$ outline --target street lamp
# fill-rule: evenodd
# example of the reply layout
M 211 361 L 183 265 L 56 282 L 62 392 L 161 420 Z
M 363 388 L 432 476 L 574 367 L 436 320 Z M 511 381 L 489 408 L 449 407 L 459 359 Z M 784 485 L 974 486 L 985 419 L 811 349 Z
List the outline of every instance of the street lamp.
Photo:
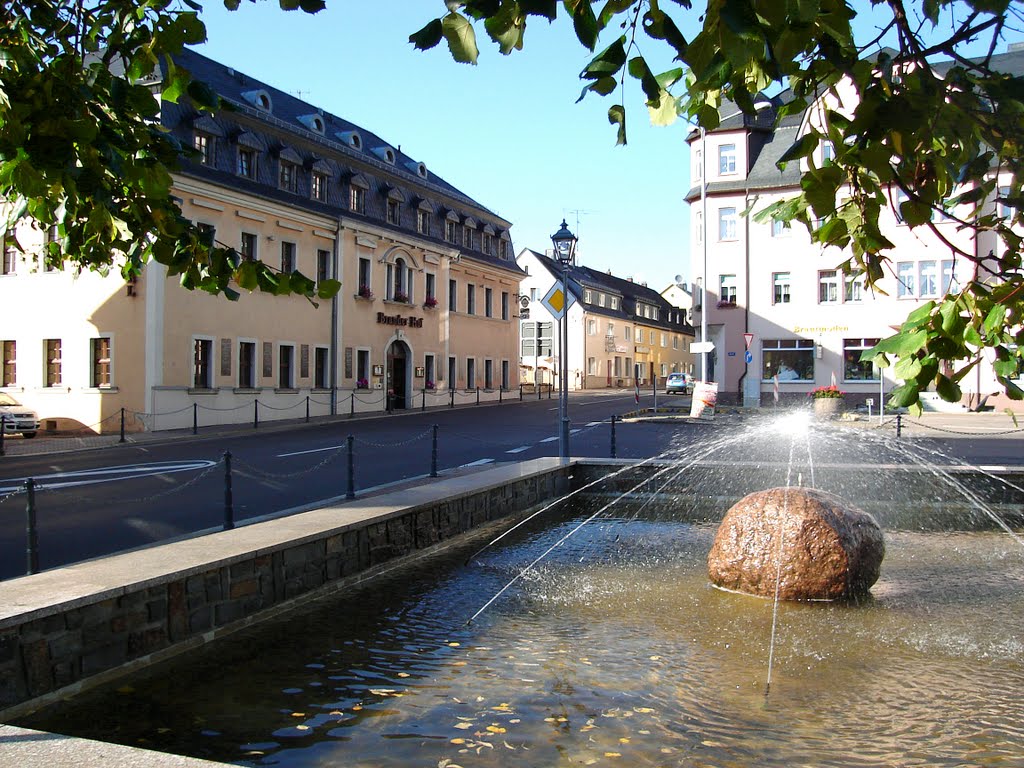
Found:
M 563 219 L 561 227 L 551 238 L 555 254 L 562 267 L 562 312 L 559 320 L 560 340 L 559 368 L 560 376 L 559 415 L 560 422 L 559 441 L 559 458 L 565 459 L 569 457 L 568 379 L 568 307 L 569 303 L 568 282 L 568 270 L 573 261 L 578 238 L 567 228 L 567 222 Z

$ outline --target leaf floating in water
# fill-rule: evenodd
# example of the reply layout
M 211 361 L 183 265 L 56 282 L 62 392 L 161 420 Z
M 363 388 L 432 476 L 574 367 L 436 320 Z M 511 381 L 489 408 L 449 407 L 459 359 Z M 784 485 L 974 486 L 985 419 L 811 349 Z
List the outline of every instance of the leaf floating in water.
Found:
M 620 744 L 629 744 L 631 740 L 627 737 L 620 737 L 618 741 L 619 741 Z
M 352 707 L 353 712 L 354 711 L 359 711 L 363 709 L 363 707 L 361 704 L 357 704 Z
M 461 744 L 465 744 L 466 742 L 467 741 L 463 738 L 457 737 L 452 739 L 451 738 L 450 743 L 458 745 Z
M 379 696 L 386 696 L 393 695 L 396 693 L 395 689 L 383 688 L 372 688 L 368 690 L 372 694 Z
M 471 728 L 472 724 L 469 722 L 461 722 L 454 725 L 455 728 L 465 730 Z
M 447 645 L 450 647 L 460 647 L 460 643 L 458 642 L 449 642 Z
M 486 731 L 497 734 L 502 734 L 507 732 L 506 728 L 494 724 L 487 726 Z
M 468 665 L 466 661 L 457 661 L 452 663 L 452 666 L 460 667 Z
M 649 660 L 654 661 L 659 661 L 663 658 L 662 657 L 658 655 L 653 655 L 649 657 Z
M 510 745 L 507 741 L 503 741 L 504 746 L 508 749 L 511 750 L 515 751 L 517 748 L 512 745 Z
M 402 678 L 406 678 L 410 677 L 410 674 L 405 672 L 399 672 L 398 674 L 397 672 L 397 677 Z
M 633 707 L 634 711 L 638 713 L 645 714 L 654 713 L 655 711 L 654 709 L 647 707 Z
M 301 724 L 296 726 L 297 731 L 298 730 L 310 730 L 309 726 Z
M 512 724 L 517 724 L 521 723 L 521 719 L 519 718 L 514 718 L 509 721 Z
M 622 756 L 621 753 L 615 752 L 606 752 L 605 751 L 604 756 L 610 758 L 617 758 Z
M 292 712 L 290 716 L 300 718 L 306 716 L 305 713 L 299 712 Z

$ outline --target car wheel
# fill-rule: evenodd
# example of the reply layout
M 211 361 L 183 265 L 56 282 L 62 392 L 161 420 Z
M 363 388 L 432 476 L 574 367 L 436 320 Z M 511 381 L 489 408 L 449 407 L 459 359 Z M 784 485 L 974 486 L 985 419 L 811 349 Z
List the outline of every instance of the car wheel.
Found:
M 35 438 L 37 433 L 35 432 L 23 432 L 22 434 L 23 438 L 28 439 Z

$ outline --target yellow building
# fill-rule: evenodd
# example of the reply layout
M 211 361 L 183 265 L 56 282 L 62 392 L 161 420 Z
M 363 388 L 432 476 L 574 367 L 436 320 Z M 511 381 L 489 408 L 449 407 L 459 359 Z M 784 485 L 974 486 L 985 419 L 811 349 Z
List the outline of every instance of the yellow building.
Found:
M 500 390 L 518 387 L 518 329 L 512 314 L 522 272 L 514 261 L 508 223 L 376 135 L 191 51 L 177 62 L 213 88 L 229 108 L 214 115 L 200 114 L 186 104 L 164 104 L 163 126 L 199 153 L 174 175 L 174 192 L 186 217 L 213 230 L 216 241 L 287 272 L 297 270 L 317 281 L 336 277 L 344 285 L 336 298 L 316 305 L 302 297 L 244 293 L 238 302 L 182 289 L 160 264 L 150 263 L 137 281 L 127 286 L 119 276 L 44 270 L 38 254 L 47 235 L 23 221 L 16 233 L 25 253 L 7 249 L 0 281 L 0 334 L 4 355 L 2 388 L 39 412 L 45 431 L 87 426 L 102 432 L 118 430 L 123 408 L 128 429 L 166 429 L 201 424 L 241 422 L 437 405 L 500 398 Z

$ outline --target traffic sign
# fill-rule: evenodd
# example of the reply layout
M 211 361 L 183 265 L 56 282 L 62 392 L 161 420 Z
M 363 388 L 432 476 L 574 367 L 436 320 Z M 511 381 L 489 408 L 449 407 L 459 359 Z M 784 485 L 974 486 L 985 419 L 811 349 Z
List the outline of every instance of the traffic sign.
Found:
M 560 320 L 565 316 L 565 312 L 575 303 L 575 299 L 570 291 L 567 296 L 563 291 L 561 281 L 554 283 L 541 301 L 555 319 Z
M 750 349 L 755 334 L 749 333 L 743 333 L 745 344 L 746 349 Z
M 714 343 L 710 341 L 703 341 L 701 342 L 694 342 L 690 344 L 689 352 L 693 353 L 702 353 L 715 351 Z
M 750 350 L 748 349 L 745 353 L 745 363 L 750 365 L 753 361 L 753 356 Z

